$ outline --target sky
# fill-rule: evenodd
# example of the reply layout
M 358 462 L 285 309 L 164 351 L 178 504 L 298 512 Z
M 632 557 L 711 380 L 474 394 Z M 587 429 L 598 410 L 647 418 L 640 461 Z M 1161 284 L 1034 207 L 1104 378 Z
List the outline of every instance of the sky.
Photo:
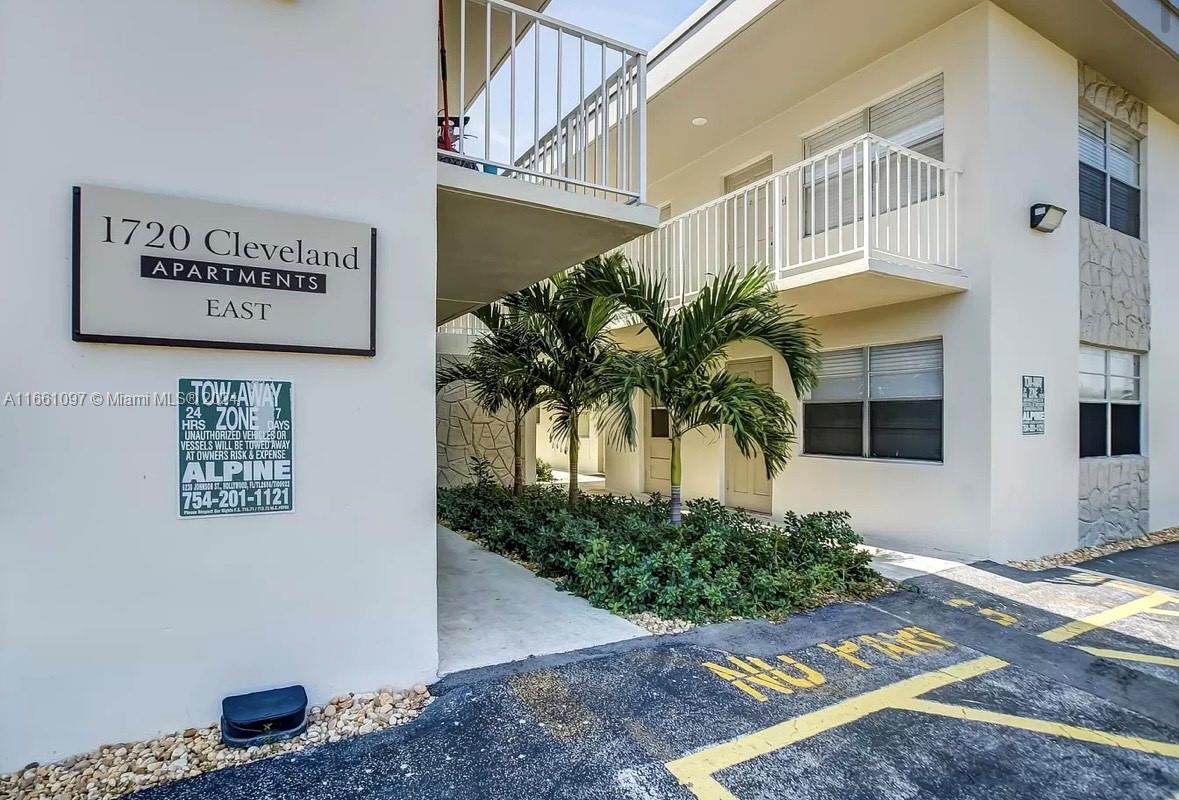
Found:
M 581 26 L 631 45 L 650 50 L 698 7 L 704 0 L 552 0 L 544 13 L 570 23 Z

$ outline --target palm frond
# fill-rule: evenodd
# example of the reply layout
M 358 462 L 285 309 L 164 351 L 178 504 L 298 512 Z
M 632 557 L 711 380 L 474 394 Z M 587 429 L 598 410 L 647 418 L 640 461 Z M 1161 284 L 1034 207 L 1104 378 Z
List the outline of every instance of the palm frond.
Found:
M 617 449 L 633 447 L 637 441 L 638 426 L 634 410 L 635 393 L 642 392 L 656 403 L 661 403 L 665 373 L 662 362 L 657 354 L 633 351 L 618 351 L 604 363 L 601 378 L 605 388 L 600 421 L 607 435 L 608 444 Z
M 576 275 L 577 289 L 584 294 L 590 296 L 614 298 L 627 310 L 634 314 L 642 325 L 660 341 L 662 332 L 666 330 L 669 311 L 662 279 L 656 275 L 636 269 L 621 252 L 587 261 Z
M 469 381 L 475 379 L 476 375 L 472 370 L 468 361 L 451 361 L 440 366 L 436 373 L 436 393 L 440 392 L 452 383 Z
M 770 386 L 758 383 L 748 378 L 721 371 L 711 376 L 707 383 L 697 387 L 698 393 L 685 420 L 680 423 L 689 428 L 707 426 L 717 428 L 724 426 L 728 428 L 739 451 L 747 458 L 761 453 L 767 476 L 771 478 L 784 467 L 789 458 L 796 431 L 794 418 L 787 401 Z

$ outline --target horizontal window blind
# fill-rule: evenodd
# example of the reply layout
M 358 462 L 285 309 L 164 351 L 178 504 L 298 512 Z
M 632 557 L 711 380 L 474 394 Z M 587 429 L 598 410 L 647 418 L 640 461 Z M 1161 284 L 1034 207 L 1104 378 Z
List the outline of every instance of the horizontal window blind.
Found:
M 943 355 L 942 341 L 938 340 L 830 351 L 821 354 L 817 386 L 803 405 L 803 451 L 807 454 L 942 461 Z
M 819 372 L 821 378 L 832 377 L 845 377 L 849 375 L 859 374 L 863 373 L 863 348 L 855 348 L 846 350 L 828 351 L 821 354 L 821 364 Z
M 1109 190 L 1110 194 L 1109 225 L 1113 229 L 1134 237 L 1138 237 L 1140 233 L 1140 213 L 1141 203 L 1139 190 L 1114 179 L 1110 181 Z
M 939 339 L 930 341 L 871 347 L 871 369 L 873 374 L 893 374 L 941 369 L 943 365 L 942 343 Z
M 1108 168 L 1111 176 L 1134 186 L 1138 186 L 1138 170 L 1140 142 L 1134 135 L 1116 125 L 1110 125 L 1109 130 Z
M 1130 352 L 1104 349 L 1081 345 L 1080 352 L 1079 391 L 1080 401 L 1079 452 L 1082 458 L 1141 454 L 1142 386 L 1141 355 Z
M 724 193 L 728 194 L 768 176 L 772 173 L 772 156 L 768 156 L 759 162 L 725 176 L 724 181 Z
M 859 112 L 809 136 L 804 138 L 804 157 L 809 158 L 860 136 L 868 132 L 868 128 L 866 116 L 863 112 Z
M 940 74 L 895 95 L 869 109 L 869 131 L 889 140 L 905 146 L 912 146 L 941 133 L 944 128 L 944 78 Z
M 1141 142 L 1135 134 L 1118 123 L 1107 120 L 1092 110 L 1082 106 L 1079 110 L 1078 151 L 1080 164 L 1080 212 L 1083 217 L 1099 222 L 1128 235 L 1138 237 L 1141 229 L 1140 160 Z
M 1093 112 L 1081 107 L 1080 111 L 1079 138 L 1079 155 L 1082 162 L 1101 170 L 1105 170 L 1105 122 Z
M 1105 122 L 1104 118 L 1091 109 L 1083 106 L 1079 107 L 1079 124 L 1080 128 L 1095 134 L 1100 139 L 1104 139 L 1104 132 Z
M 943 390 L 943 353 L 941 340 L 882 346 L 870 348 L 870 395 L 872 399 L 941 398 Z
M 1084 217 L 1104 224 L 1106 217 L 1106 177 L 1103 172 L 1082 160 L 1080 167 L 1079 183 L 1080 187 L 1080 214 Z
M 822 352 L 817 383 L 809 399 L 825 401 L 860 400 L 865 397 L 865 352 L 863 348 Z
M 1131 186 L 1138 186 L 1139 172 L 1138 162 L 1127 153 L 1112 146 L 1109 148 L 1108 169 L 1110 176 Z
M 867 113 L 857 112 L 809 136 L 804 138 L 804 157 L 810 157 L 869 132 L 902 145 L 911 147 L 925 143 L 930 146 L 917 148 L 922 152 L 936 158 L 942 157 L 940 140 L 929 142 L 942 134 L 944 127 L 944 77 L 939 74 L 897 94 L 868 109 Z

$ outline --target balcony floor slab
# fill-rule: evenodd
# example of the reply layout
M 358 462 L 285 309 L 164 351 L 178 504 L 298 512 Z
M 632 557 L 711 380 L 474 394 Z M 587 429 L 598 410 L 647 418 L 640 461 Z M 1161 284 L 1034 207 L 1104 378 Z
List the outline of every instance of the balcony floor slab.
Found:
M 842 260 L 822 261 L 814 265 L 785 272 L 775 283 L 785 303 L 796 307 L 799 312 L 813 317 L 824 316 L 914 301 L 967 291 L 970 279 L 959 270 L 925 264 L 905 263 L 903 259 L 876 257 L 866 258 L 862 256 Z
M 538 184 L 443 163 L 438 163 L 438 323 L 442 323 L 515 290 L 531 285 L 590 257 L 603 253 L 654 229 L 658 224 L 659 210 L 646 204 L 634 204 L 568 191 L 559 186 Z

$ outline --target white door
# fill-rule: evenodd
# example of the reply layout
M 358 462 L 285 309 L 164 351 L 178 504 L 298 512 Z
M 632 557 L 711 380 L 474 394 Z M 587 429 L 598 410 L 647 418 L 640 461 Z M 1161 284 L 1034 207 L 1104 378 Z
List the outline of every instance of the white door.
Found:
M 668 417 L 666 409 L 651 405 L 650 400 L 644 399 L 644 408 L 646 413 L 645 428 L 646 446 L 645 491 L 650 493 L 658 492 L 665 497 L 670 496 L 670 485 L 671 443 Z
M 724 267 L 735 266 L 746 272 L 754 266 L 769 266 L 771 261 L 767 242 L 768 224 L 772 211 L 769 184 L 765 183 L 755 188 L 750 186 L 772 175 L 773 164 L 772 155 L 750 166 L 724 177 L 724 193 L 732 196 L 721 205 L 722 218 L 719 222 L 722 252 L 718 263 Z M 731 194 L 740 190 L 745 190 L 738 194 Z
M 771 482 L 766 476 L 764 462 L 759 453 L 755 458 L 745 458 L 738 449 L 731 434 L 726 433 L 726 490 L 725 501 L 726 505 L 764 513 L 771 513 Z M 727 372 L 749 378 L 760 384 L 772 385 L 772 364 L 768 358 L 763 360 L 731 362 L 726 366 Z

